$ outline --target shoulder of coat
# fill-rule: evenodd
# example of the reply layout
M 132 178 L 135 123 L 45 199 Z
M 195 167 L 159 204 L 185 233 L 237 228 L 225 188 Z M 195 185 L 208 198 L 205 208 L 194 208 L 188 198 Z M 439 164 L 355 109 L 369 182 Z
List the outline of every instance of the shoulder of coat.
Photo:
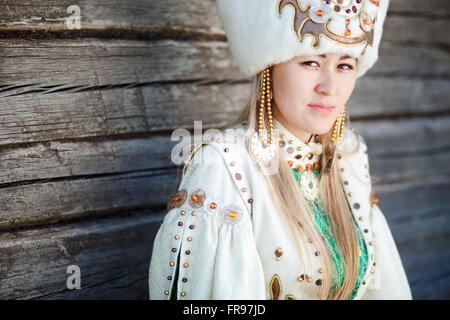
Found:
M 246 126 L 244 122 L 242 122 L 225 129 L 213 131 L 214 135 L 207 131 L 206 130 L 202 138 L 202 143 L 195 145 L 188 158 L 184 163 L 189 165 L 191 164 L 221 165 L 224 160 L 228 167 L 233 165 L 233 161 L 229 159 L 242 163 L 245 158 L 244 156 L 246 152 L 245 139 Z M 185 165 L 184 171 L 185 173 L 187 165 Z
M 363 154 L 367 155 L 368 153 L 367 146 L 363 137 L 357 133 L 355 129 L 353 128 L 344 127 L 342 138 L 340 142 L 337 146 L 337 150 L 344 154 L 348 153 L 355 154 L 353 153 Z

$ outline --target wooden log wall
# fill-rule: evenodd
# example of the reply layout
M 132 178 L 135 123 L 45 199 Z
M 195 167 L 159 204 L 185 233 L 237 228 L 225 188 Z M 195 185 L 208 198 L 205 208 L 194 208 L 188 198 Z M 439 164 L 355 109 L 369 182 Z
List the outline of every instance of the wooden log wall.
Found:
M 247 101 L 251 84 L 239 72 L 231 57 L 214 0 L 131 0 L 99 1 L 45 0 L 41 1 L 1 0 L 0 9 L 0 299 L 148 299 L 148 267 L 154 237 L 165 213 L 165 203 L 176 190 L 182 171 L 170 162 L 170 152 L 175 143 L 170 141 L 171 132 L 177 128 L 193 129 L 193 120 L 202 120 L 204 129 L 222 127 L 234 119 Z M 378 62 L 372 70 L 359 81 L 348 107 L 352 125 L 365 139 L 368 145 L 375 190 L 398 245 L 415 299 L 450 299 L 450 196 L 450 125 L 450 5 L 448 0 L 391 0 Z M 69 290 L 66 285 L 68 265 L 78 265 L 81 270 L 81 289 Z M 68 29 L 67 8 L 72 5 L 80 7 L 81 29 Z

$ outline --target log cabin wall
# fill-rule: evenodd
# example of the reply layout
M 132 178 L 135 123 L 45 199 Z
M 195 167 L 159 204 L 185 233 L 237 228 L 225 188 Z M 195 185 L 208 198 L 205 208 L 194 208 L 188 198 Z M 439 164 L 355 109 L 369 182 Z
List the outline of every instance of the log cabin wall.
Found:
M 165 213 L 166 201 L 176 192 L 181 170 L 170 162 L 171 149 L 177 143 L 170 141 L 171 132 L 178 127 L 192 130 L 194 120 L 203 120 L 203 129 L 222 127 L 235 118 L 250 96 L 250 83 L 239 72 L 231 57 L 224 32 L 213 0 L 127 0 L 105 1 L 45 0 L 41 1 L 1 0 L 0 9 L 0 299 L 148 299 L 147 277 L 153 239 Z M 391 0 L 378 62 L 368 74 L 359 80 L 348 107 L 352 125 L 368 144 L 374 188 L 398 246 L 415 299 L 450 299 L 450 196 L 450 145 L 448 137 L 450 133 L 450 3 L 446 0 Z M 66 284 L 69 265 L 78 265 L 81 271 L 81 289 L 68 289 Z M 75 22 L 72 4 L 80 9 L 80 28 L 69 29 L 68 19 Z

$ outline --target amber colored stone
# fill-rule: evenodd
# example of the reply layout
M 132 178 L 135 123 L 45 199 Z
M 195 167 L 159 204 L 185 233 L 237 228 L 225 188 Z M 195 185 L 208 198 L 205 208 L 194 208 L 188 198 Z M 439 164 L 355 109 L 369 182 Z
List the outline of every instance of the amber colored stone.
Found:
M 312 169 L 312 165 L 311 164 L 307 164 L 306 166 L 306 170 L 311 170 Z

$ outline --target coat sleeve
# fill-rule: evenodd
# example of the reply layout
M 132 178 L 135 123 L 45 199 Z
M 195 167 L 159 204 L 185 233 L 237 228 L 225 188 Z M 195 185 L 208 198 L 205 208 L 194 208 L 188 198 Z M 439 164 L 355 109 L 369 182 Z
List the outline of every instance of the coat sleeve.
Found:
M 166 214 L 154 240 L 149 270 L 149 298 L 161 300 L 176 299 L 180 300 L 255 299 L 265 299 L 264 275 L 261 261 L 256 248 L 249 212 L 231 176 L 220 152 L 214 145 L 206 145 L 197 151 L 183 176 L 176 196 L 172 197 Z
M 389 226 L 381 210 L 378 205 L 374 204 L 371 211 L 371 219 L 372 229 L 375 234 L 376 243 L 375 250 L 375 256 L 378 257 L 375 275 L 366 292 L 362 299 L 377 300 L 411 300 L 412 296 L 409 284 L 402 262 L 399 252 Z
M 402 261 L 389 225 L 383 213 L 378 205 L 373 203 L 371 193 L 366 196 L 370 199 L 370 221 L 375 243 L 374 252 L 376 264 L 374 275 L 362 299 L 373 300 L 412 300 L 411 292 L 407 277 L 403 266 Z M 369 164 L 369 160 L 364 150 L 367 150 L 367 146 L 363 138 L 358 135 L 361 143 L 359 152 L 360 162 L 365 164 Z M 370 192 L 373 192 L 369 170 L 367 170 L 367 178 Z

